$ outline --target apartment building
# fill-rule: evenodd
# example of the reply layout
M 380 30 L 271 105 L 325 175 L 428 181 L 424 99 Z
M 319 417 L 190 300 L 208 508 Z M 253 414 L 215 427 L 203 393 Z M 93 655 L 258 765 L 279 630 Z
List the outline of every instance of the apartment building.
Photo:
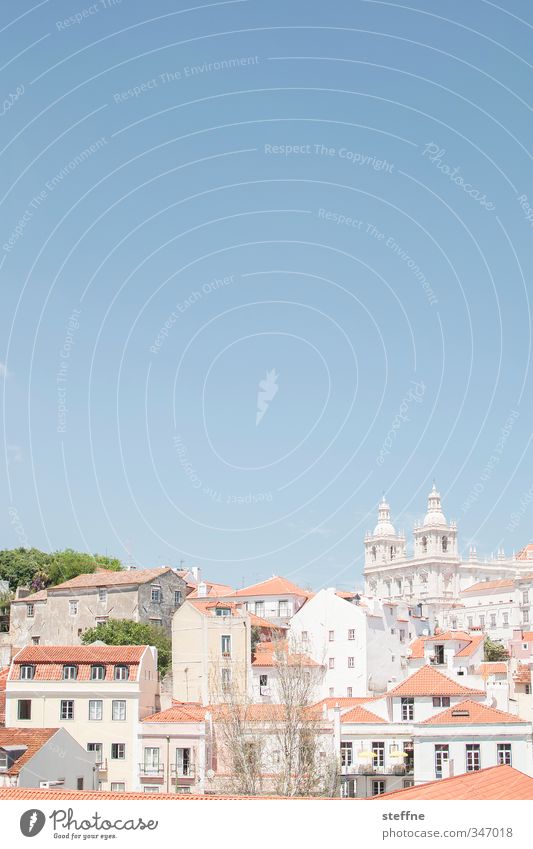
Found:
M 210 749 L 210 726 L 208 709 L 198 704 L 174 702 L 169 709 L 148 716 L 143 719 L 140 726 L 140 759 L 138 777 L 140 789 L 146 793 L 172 793 L 201 794 L 205 792 L 206 764 Z
M 251 692 L 251 618 L 244 607 L 226 599 L 216 600 L 207 598 L 187 600 L 175 613 L 172 625 L 172 659 L 173 699 L 183 702 L 198 702 L 204 705 L 219 701 L 224 694 L 231 692 L 242 698 L 248 696 Z
M 476 629 L 487 634 L 491 639 L 501 641 L 506 644 L 513 636 L 514 630 L 522 628 L 527 631 L 531 623 L 531 605 L 533 601 L 533 573 L 525 573 L 500 580 L 487 580 L 476 583 L 462 590 L 458 603 L 442 614 L 443 626 L 452 630 L 459 629 L 470 631 Z
M 429 781 L 500 764 L 509 764 L 528 774 L 532 774 L 531 747 L 532 725 L 514 714 L 496 709 L 487 703 L 487 693 L 464 685 L 429 666 L 424 666 L 383 696 L 354 706 L 344 705 L 327 711 L 340 725 L 341 770 L 343 774 L 342 795 L 364 797 L 373 796 Z
M 102 789 L 119 791 L 132 790 L 138 786 L 139 742 L 139 723 L 144 717 L 154 713 L 159 706 L 158 692 L 157 651 L 151 646 L 111 646 L 93 644 L 86 646 L 30 646 L 19 651 L 13 659 L 6 684 L 6 726 L 33 729 L 57 727 L 64 728 L 96 760 L 98 767 L 98 786 Z
M 0 733 L 0 787 L 39 788 L 54 788 L 66 790 L 93 790 L 97 788 L 96 768 L 94 754 L 87 752 L 64 728 L 1 728 Z
M 300 651 L 291 651 L 287 640 L 282 639 L 274 642 L 265 641 L 257 643 L 252 662 L 252 695 L 254 703 L 280 703 L 284 701 L 283 690 L 283 684 L 280 680 L 280 670 L 287 666 L 292 667 L 292 671 L 289 675 L 289 679 L 298 675 L 300 671 L 307 676 L 310 684 L 310 701 L 316 700 L 322 691 L 325 667 L 306 654 Z
M 29 645 L 79 645 L 84 631 L 110 619 L 128 619 L 160 626 L 170 634 L 172 617 L 184 600 L 188 591 L 186 582 L 170 566 L 158 569 L 113 571 L 99 568 L 93 573 L 80 575 L 59 585 L 16 599 L 12 602 L 9 638 L 12 645 L 18 647 Z
M 232 595 L 228 594 L 225 598 L 246 605 L 247 610 L 261 618 L 271 621 L 274 625 L 287 625 L 295 614 L 314 594 L 310 591 L 303 589 L 287 579 L 279 576 L 273 576 L 272 578 L 236 591 Z
M 326 666 L 320 697 L 357 697 L 385 691 L 390 681 L 400 680 L 406 676 L 409 645 L 413 638 L 425 632 L 429 635 L 430 621 L 422 617 L 404 602 L 382 602 L 378 599 L 350 594 L 339 594 L 332 588 L 322 590 L 312 597 L 292 618 L 290 626 L 291 640 L 316 661 Z

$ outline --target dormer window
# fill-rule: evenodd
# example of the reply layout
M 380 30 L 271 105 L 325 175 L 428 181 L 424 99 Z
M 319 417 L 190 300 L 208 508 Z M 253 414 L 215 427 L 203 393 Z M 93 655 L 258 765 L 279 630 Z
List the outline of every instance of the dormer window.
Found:
M 20 672 L 20 680 L 30 680 L 34 679 L 35 675 L 35 666 L 32 664 L 21 665 Z
M 114 667 L 114 680 L 129 680 L 129 666 L 120 664 Z
M 216 610 L 216 615 L 219 616 L 230 616 L 231 612 L 231 609 L 227 607 L 217 607 Z
M 105 680 L 105 667 L 100 664 L 95 664 L 91 666 L 90 676 L 91 680 Z
M 63 666 L 63 680 L 75 680 L 77 677 L 78 667 L 75 665 L 68 664 Z

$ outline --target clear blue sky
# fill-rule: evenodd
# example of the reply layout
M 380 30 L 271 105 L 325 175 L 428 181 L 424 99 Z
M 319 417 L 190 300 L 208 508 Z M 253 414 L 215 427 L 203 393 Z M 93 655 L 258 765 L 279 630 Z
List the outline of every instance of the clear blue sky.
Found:
M 106 551 L 145 567 L 163 563 L 200 565 L 208 577 L 239 586 L 278 572 L 310 586 L 351 586 L 360 581 L 364 532 L 375 523 L 376 502 L 386 490 L 396 524 L 409 532 L 435 477 L 448 515 L 457 519 L 463 552 L 475 541 L 479 554 L 520 547 L 532 538 L 533 496 L 530 369 L 533 189 L 530 153 L 533 13 L 528 2 L 362 2 L 181 2 L 1 0 L 0 32 L 2 62 L 0 387 L 3 398 L 0 544 Z

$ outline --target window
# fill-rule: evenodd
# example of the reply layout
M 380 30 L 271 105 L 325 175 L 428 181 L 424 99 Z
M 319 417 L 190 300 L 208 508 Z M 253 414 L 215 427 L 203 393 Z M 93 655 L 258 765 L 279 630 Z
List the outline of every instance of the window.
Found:
M 385 780 L 372 780 L 372 795 L 376 796 L 381 795 L 385 793 Z
M 29 603 L 26 605 L 26 609 L 27 617 L 30 618 L 34 617 L 34 605 L 33 603 Z
M 384 742 L 378 741 L 380 742 L 372 742 L 373 762 L 373 767 L 384 767 L 385 746 Z
M 427 552 L 427 538 L 428 537 L 424 536 L 422 538 L 422 550 L 425 552 Z
M 522 616 L 523 622 L 524 624 L 528 624 L 529 622 L 529 612 L 528 610 L 524 610 Z
M 105 625 L 107 622 L 109 617 L 105 615 L 101 616 L 95 616 L 95 620 L 96 626 L 101 625 Z
M 332 630 L 330 630 L 329 633 L 329 640 L 330 642 L 334 641 L 335 637 L 334 635 L 334 631 Z
M 492 628 L 496 627 L 496 614 L 491 614 L 490 617 L 490 627 Z
M 523 590 L 522 598 L 523 604 L 528 604 L 529 602 L 529 594 L 527 590 L 525 590 L 524 592 Z
M 105 667 L 102 665 L 96 664 L 91 666 L 90 677 L 91 680 L 105 680 Z
M 98 742 L 99 743 L 87 743 L 87 751 L 95 753 L 95 764 L 98 765 L 102 764 L 103 756 L 103 748 L 102 743 Z
M 503 615 L 503 624 L 504 626 L 508 626 L 509 622 L 509 615 L 507 612 L 503 612 L 502 617 Z
M 63 680 L 72 680 L 77 678 L 77 674 L 78 670 L 76 665 L 63 665 Z
M 334 669 L 335 667 L 335 659 L 330 657 L 328 665 L 329 665 L 329 669 Z
M 433 697 L 433 707 L 449 707 L 450 705 L 450 697 Z
M 231 614 L 231 609 L 227 607 L 217 607 L 216 610 L 216 615 L 219 616 L 230 616 Z
M 144 750 L 144 768 L 143 766 L 144 773 L 159 774 L 160 769 L 159 763 L 160 751 L 158 747 L 146 747 Z
M 161 603 L 162 599 L 162 594 L 160 586 L 153 585 L 151 588 L 151 603 Z
M 231 635 L 221 635 L 221 649 L 223 657 L 231 657 Z
M 399 631 L 399 635 L 400 643 L 405 643 L 405 631 L 404 629 L 400 629 Z
M 341 766 L 351 766 L 353 762 L 353 757 L 352 742 L 341 742 Z
M 112 743 L 111 748 L 111 758 L 115 760 L 116 759 L 125 759 L 125 743 Z
M 157 627 L 162 627 L 162 619 L 160 618 L 150 617 L 150 624 Z
M 354 662 L 354 657 L 348 657 L 348 668 L 354 668 L 355 663 Z
M 355 629 L 349 629 L 348 632 L 348 640 L 355 640 Z
M 78 601 L 76 600 L 70 600 L 69 603 L 69 615 L 74 616 L 78 614 Z
M 479 619 L 480 627 L 483 628 L 484 628 L 485 624 L 485 617 L 484 615 L 480 615 Z
M 106 603 L 107 601 L 107 590 L 104 588 L 99 588 L 98 591 L 98 601 L 101 603 Z
M 347 687 L 347 696 L 348 698 L 352 698 L 352 687 Z
M 178 606 L 182 604 L 183 597 L 182 592 L 181 590 L 178 590 L 174 592 L 174 602 L 175 606 Z
M 176 748 L 176 775 L 179 777 L 188 777 L 191 773 L 191 752 L 190 748 Z
M 473 626 L 473 618 L 472 616 L 468 616 L 467 619 L 468 628 L 471 629 Z
M 466 744 L 466 771 L 477 771 L 481 769 L 480 756 L 480 744 Z
M 531 684 L 527 683 L 525 685 L 525 693 L 526 695 L 530 695 L 532 691 L 531 686 Z
M 77 777 L 77 785 L 76 789 L 79 790 L 83 790 L 84 788 L 84 781 L 83 777 Z
M 146 786 L 142 789 L 144 793 L 159 793 L 159 787 L 155 786 Z
M 288 600 L 280 600 L 278 603 L 278 618 L 285 618 L 289 616 L 289 609 Z
M 403 779 L 403 788 L 405 789 L 414 786 L 414 780 L 412 779 Z
M 221 673 L 221 680 L 222 688 L 223 692 L 227 692 L 231 685 L 231 670 L 228 668 L 222 668 Z
M 435 772 L 436 778 L 441 778 L 443 774 L 443 764 L 448 763 L 449 759 L 449 744 L 440 744 L 435 746 Z
M 402 721 L 414 721 L 414 697 L 402 697 L 401 700 L 401 717 Z
M 89 700 L 89 720 L 102 720 L 103 702 L 102 700 Z
M 448 538 L 445 536 L 443 536 L 441 541 L 442 549 L 443 552 L 447 552 L 448 546 Z
M 40 637 L 38 636 L 32 636 L 32 644 L 35 645 L 39 645 L 40 641 Z
M 306 631 L 302 631 L 301 634 L 301 638 L 302 642 L 304 642 L 308 641 L 308 632 Z
M 434 647 L 434 652 L 433 656 L 434 658 L 433 662 L 438 665 L 442 665 L 445 661 L 444 650 L 444 644 L 435 644 Z
M 265 612 L 264 607 L 264 601 L 256 601 L 255 604 L 255 614 L 260 617 L 263 617 Z
M 334 689 L 335 688 L 331 687 L 329 689 L 329 697 L 333 697 L 334 695 Z
M 114 680 L 129 680 L 129 667 L 126 665 L 116 665 L 114 668 Z
M 121 782 L 112 782 L 111 785 L 111 792 L 124 792 L 125 790 L 125 783 Z
M 117 721 L 122 721 L 126 719 L 126 700 L 112 700 L 112 720 Z
M 35 665 L 21 665 L 20 670 L 20 680 L 30 680 L 34 678 L 35 674 Z
M 61 700 L 60 705 L 60 720 L 74 720 L 74 700 Z
M 497 765 L 512 765 L 511 750 L 511 743 L 498 743 L 497 746 Z
M 5 752 L 0 752 L 0 770 L 3 770 L 7 769 L 8 765 L 8 754 Z
M 31 700 L 18 700 L 18 705 L 17 716 L 19 720 L 31 720 Z

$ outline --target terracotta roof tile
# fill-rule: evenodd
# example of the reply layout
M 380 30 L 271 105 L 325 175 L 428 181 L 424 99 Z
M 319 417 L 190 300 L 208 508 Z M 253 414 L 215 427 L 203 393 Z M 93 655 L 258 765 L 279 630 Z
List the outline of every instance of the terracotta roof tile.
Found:
M 452 696 L 471 695 L 485 696 L 484 691 L 466 687 L 443 674 L 431 666 L 425 665 L 384 695 L 397 697 L 402 696 L 433 696 L 448 695 Z
M 440 642 L 455 641 L 466 642 L 469 644 L 458 651 L 457 656 L 467 656 L 475 652 L 483 640 L 483 635 L 478 634 L 474 635 L 461 631 L 448 631 L 440 634 L 424 637 L 419 637 L 412 642 L 410 646 L 411 650 L 411 658 L 416 659 L 420 659 L 424 658 L 424 644 L 427 642 Z
M 0 801 L 7 800 L 48 800 L 63 801 L 67 799 L 100 801 L 110 800 L 120 803 L 126 800 L 139 800 L 152 802 L 156 800 L 181 802 L 194 801 L 220 801 L 225 800 L 268 801 L 274 799 L 293 802 L 309 800 L 310 797 L 243 796 L 232 794 L 224 795 L 201 795 L 181 793 L 151 793 L 127 792 L 58 790 L 38 788 L 0 787 Z M 324 801 L 327 797 L 318 797 L 319 801 Z M 339 798 L 332 801 L 344 801 Z
M 337 705 L 342 709 L 348 709 L 362 704 L 366 704 L 374 700 L 372 696 L 366 696 L 364 697 L 327 697 L 316 703 L 316 707 L 322 707 L 324 706 L 328 709 L 334 709 Z
M 44 589 L 24 597 L 23 598 L 13 599 L 11 603 L 14 604 L 22 604 L 30 602 L 45 601 L 47 600 L 47 591 L 48 590 Z
M 284 655 L 286 651 L 286 643 L 280 644 L 266 641 L 257 643 L 255 651 L 255 656 L 251 666 L 268 667 L 274 667 L 278 664 L 280 657 L 279 653 L 276 657 L 276 652 L 281 652 L 281 659 L 284 659 Z M 319 667 L 322 665 L 307 655 L 302 653 L 290 653 L 287 658 L 288 665 L 312 667 Z
M 213 598 L 222 597 L 235 594 L 234 590 L 230 585 L 217 584 L 205 581 L 207 588 L 207 597 Z M 196 585 L 191 593 L 186 597 L 189 599 L 198 598 L 198 586 Z
M 206 713 L 210 709 L 197 703 L 186 703 L 176 702 L 169 708 L 146 717 L 141 722 L 148 723 L 189 722 L 204 722 Z
M 0 728 L 0 747 L 19 745 L 27 747 L 25 752 L 15 761 L 10 769 L 5 771 L 4 774 L 11 775 L 18 775 L 21 769 L 42 747 L 50 738 L 58 732 L 58 728 L 42 728 L 36 729 L 24 728 Z
M 106 669 L 104 681 L 114 680 L 114 664 L 126 664 L 131 667 L 129 680 L 137 680 L 138 666 L 147 648 L 146 646 L 112 646 L 88 645 L 86 646 L 29 646 L 19 651 L 13 659 L 9 681 L 20 680 L 20 665 L 25 664 L 31 664 L 36 666 L 33 681 L 56 680 L 63 680 L 63 664 L 74 664 L 78 666 L 77 681 L 90 680 L 90 669 L 92 664 L 103 664 Z
M 465 700 L 426 720 L 421 724 L 436 725 L 460 725 L 483 724 L 514 724 L 519 723 L 526 726 L 527 722 L 516 715 L 469 700 Z
M 47 588 L 49 593 L 59 589 L 115 586 L 120 585 L 138 585 L 149 582 L 163 575 L 173 571 L 171 567 L 165 567 L 143 570 L 124 570 L 120 571 L 104 570 L 99 570 L 93 573 L 83 574 L 57 585 L 53 587 Z
M 282 577 L 274 576 L 273 577 L 260 583 L 239 590 L 234 594 L 238 597 L 261 596 L 295 595 L 301 597 L 308 598 L 312 593 L 299 587 L 287 579 Z
M 474 593 L 485 590 L 504 588 L 513 588 L 515 581 L 506 579 L 507 580 L 499 580 L 479 582 L 463 590 L 461 594 Z
M 519 664 L 513 676 L 514 684 L 531 684 L 531 669 L 528 665 L 524 664 Z
M 359 724 L 374 723 L 385 724 L 386 720 L 369 711 L 363 706 L 356 706 L 351 710 L 343 714 L 340 719 L 341 723 L 348 723 Z
M 250 613 L 251 624 L 256 627 L 263 628 L 267 628 L 273 630 L 281 630 L 285 631 L 289 626 L 282 624 L 278 624 L 271 621 L 258 616 L 253 613 Z
M 508 670 L 508 663 L 500 661 L 498 662 L 482 662 L 476 670 L 476 674 L 483 676 L 486 676 L 494 674 L 507 674 Z
M 206 616 L 216 616 L 216 609 L 230 609 L 232 617 L 242 617 L 246 614 L 242 611 L 242 606 L 231 601 L 217 600 L 208 598 L 192 599 L 189 602 L 190 596 L 188 596 L 185 603 L 189 603 L 193 606 L 201 613 Z
M 510 766 L 502 765 L 460 775 L 423 784 L 373 797 L 374 801 L 403 799 L 426 800 L 533 800 L 533 779 Z

